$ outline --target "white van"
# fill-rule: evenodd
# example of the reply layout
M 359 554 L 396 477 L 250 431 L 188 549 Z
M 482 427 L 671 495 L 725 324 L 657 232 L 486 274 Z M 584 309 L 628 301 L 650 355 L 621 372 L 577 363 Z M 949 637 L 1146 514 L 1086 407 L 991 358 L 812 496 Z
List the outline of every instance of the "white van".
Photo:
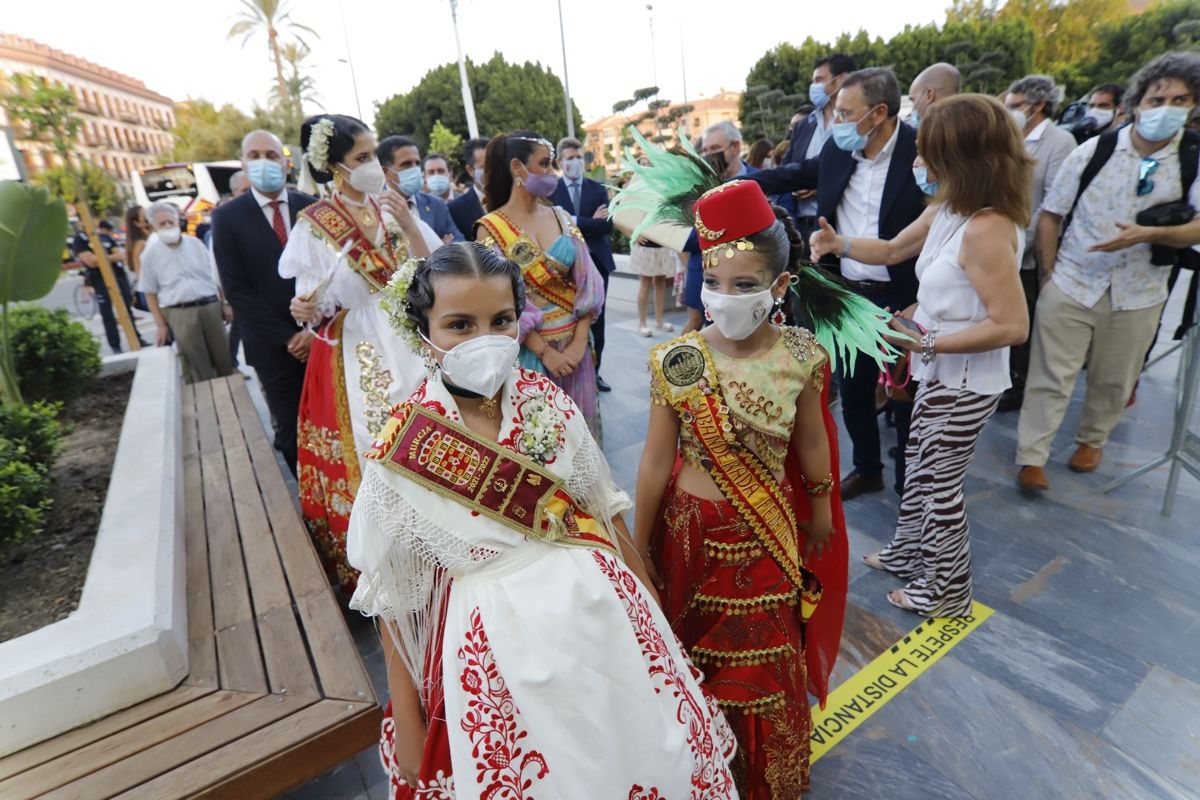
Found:
M 140 170 L 134 175 L 133 186 L 135 199 L 138 204 L 145 207 L 154 202 L 164 200 L 175 203 L 182 211 L 188 222 L 188 230 L 192 231 L 202 219 L 219 201 L 231 197 L 230 177 L 242 167 L 239 160 L 166 164 Z

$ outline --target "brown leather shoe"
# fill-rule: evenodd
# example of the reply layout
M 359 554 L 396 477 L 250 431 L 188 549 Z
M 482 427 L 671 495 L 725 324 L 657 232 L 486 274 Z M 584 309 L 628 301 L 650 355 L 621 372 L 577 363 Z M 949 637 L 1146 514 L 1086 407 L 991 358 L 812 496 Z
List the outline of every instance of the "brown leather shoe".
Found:
M 867 493 L 874 493 L 883 491 L 884 487 L 882 476 L 867 478 L 862 476 L 855 471 L 841 481 L 841 500 L 846 501 Z
M 1030 496 L 1035 496 L 1048 490 L 1050 486 L 1043 467 L 1039 466 L 1026 465 L 1021 467 L 1017 477 L 1018 486 L 1023 493 Z
M 1095 471 L 1102 461 L 1102 448 L 1080 444 L 1068 463 L 1069 469 L 1078 473 L 1085 473 Z

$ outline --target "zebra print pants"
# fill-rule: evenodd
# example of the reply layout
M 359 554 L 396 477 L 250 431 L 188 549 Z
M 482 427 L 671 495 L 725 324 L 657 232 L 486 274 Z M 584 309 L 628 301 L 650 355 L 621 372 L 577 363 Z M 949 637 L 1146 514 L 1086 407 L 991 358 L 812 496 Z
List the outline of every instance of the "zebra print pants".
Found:
M 1000 395 L 979 395 L 962 388 L 951 388 L 935 380 L 922 383 L 917 392 L 906 453 L 908 466 L 906 483 L 895 535 L 878 557 L 889 571 L 907 581 L 905 592 L 911 605 L 925 616 L 960 616 L 968 613 L 972 604 L 968 526 L 964 502 L 964 479 L 981 431 L 997 407 Z

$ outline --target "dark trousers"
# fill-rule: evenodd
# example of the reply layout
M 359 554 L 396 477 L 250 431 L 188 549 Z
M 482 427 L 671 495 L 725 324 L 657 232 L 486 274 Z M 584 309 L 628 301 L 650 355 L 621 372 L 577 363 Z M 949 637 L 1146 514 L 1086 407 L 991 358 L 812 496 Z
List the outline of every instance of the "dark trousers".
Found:
M 599 372 L 605 341 L 605 325 L 607 298 L 610 274 L 602 268 L 598 267 L 601 272 L 605 291 L 605 307 L 601 309 L 600 313 L 593 321 L 590 329 L 593 337 L 593 342 L 596 356 L 595 360 L 597 373 Z
M 86 281 L 93 290 L 98 309 L 102 320 L 107 341 L 112 351 L 117 354 L 122 351 L 119 327 L 107 287 L 98 268 L 86 270 Z M 125 269 L 117 265 L 113 265 L 114 277 L 127 309 L 133 309 L 132 294 Z
M 280 451 L 293 475 L 297 473 L 297 430 L 299 406 L 307 365 L 289 356 L 268 363 L 254 366 L 274 423 L 274 447 Z
M 1026 269 L 1020 271 L 1020 279 L 1024 291 L 1030 323 L 1030 335 L 1023 344 L 1010 347 L 1010 372 L 1012 383 L 1012 391 L 1018 395 L 1024 392 L 1028 372 L 1030 357 L 1034 315 L 1040 291 L 1037 269 Z
M 858 354 L 852 374 L 848 374 L 844 364 L 839 363 L 838 375 L 845 427 L 852 442 L 854 471 L 865 478 L 880 477 L 883 471 L 879 427 L 879 415 L 875 401 L 880 372 L 873 360 L 864 354 Z M 896 490 L 902 492 L 904 483 L 905 454 L 912 414 L 912 403 L 888 402 L 894 415 L 897 438 L 897 455 L 895 460 Z M 880 292 L 861 295 L 881 307 L 898 308 L 903 304 L 889 288 Z
M 229 347 L 231 360 L 235 368 L 239 366 L 239 362 L 237 354 L 241 343 L 240 329 L 236 315 L 229 327 L 228 332 Z

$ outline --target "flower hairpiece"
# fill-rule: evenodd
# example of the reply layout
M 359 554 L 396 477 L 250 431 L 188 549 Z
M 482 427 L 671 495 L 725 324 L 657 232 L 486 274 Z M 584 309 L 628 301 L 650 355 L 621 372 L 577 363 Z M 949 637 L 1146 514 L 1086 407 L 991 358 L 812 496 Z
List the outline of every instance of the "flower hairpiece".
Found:
M 509 137 L 509 141 L 522 141 L 545 146 L 549 151 L 551 158 L 555 158 L 555 147 L 551 142 L 541 137 L 513 136 Z
M 309 146 L 307 156 L 311 166 L 317 171 L 326 172 L 328 168 L 330 141 L 335 133 L 335 126 L 332 119 L 325 117 L 312 126 L 310 134 Z
M 386 314 L 388 321 L 395 333 L 415 351 L 419 352 L 421 348 L 421 339 L 415 322 L 408 314 L 409 304 L 407 298 L 408 292 L 416 272 L 423 260 L 411 257 L 401 265 L 381 291 L 380 307 Z

